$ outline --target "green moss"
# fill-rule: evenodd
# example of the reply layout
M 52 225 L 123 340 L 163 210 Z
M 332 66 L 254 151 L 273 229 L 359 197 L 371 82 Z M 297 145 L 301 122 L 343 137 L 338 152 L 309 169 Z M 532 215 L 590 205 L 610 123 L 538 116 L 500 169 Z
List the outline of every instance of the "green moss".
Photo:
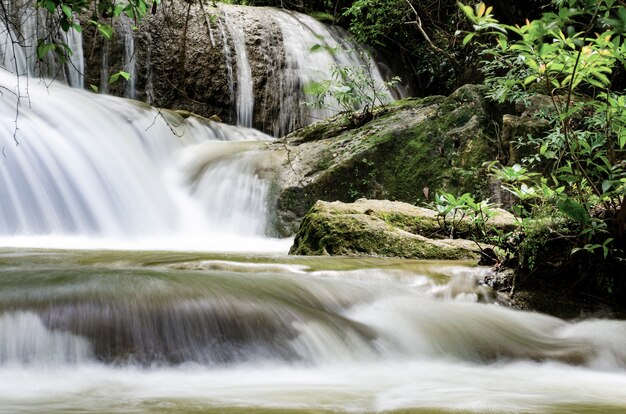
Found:
M 304 150 L 300 158 L 314 156 L 320 158 L 303 174 L 312 179 L 302 188 L 284 190 L 278 206 L 292 211 L 301 218 L 316 200 L 351 202 L 359 198 L 389 199 L 403 201 L 414 204 L 431 202 L 436 192 L 444 191 L 459 194 L 469 192 L 486 197 L 488 193 L 486 171 L 482 165 L 485 161 L 496 159 L 497 154 L 487 129 L 488 119 L 481 88 L 469 85 L 462 88 L 449 97 L 433 97 L 417 100 L 402 100 L 391 105 L 371 121 L 360 128 L 338 132 L 342 128 L 333 121 L 325 121 L 306 128 L 287 138 L 292 144 L 306 146 L 323 145 L 319 142 L 302 144 L 301 140 L 314 135 L 328 145 L 328 150 Z
M 464 260 L 477 258 L 477 253 L 461 242 L 457 245 L 439 243 L 435 241 L 411 234 L 401 226 L 410 226 L 420 223 L 417 218 L 401 218 L 402 214 L 376 214 L 368 215 L 347 210 L 333 211 L 332 207 L 316 204 L 306 216 L 296 237 L 289 253 L 298 255 L 369 256 L 377 256 L 411 258 L 445 260 Z M 400 223 L 400 227 L 392 224 Z M 386 220 L 378 217 L 385 216 Z
M 417 234 L 424 235 L 428 237 L 436 237 L 441 234 L 441 228 L 436 219 L 428 217 L 418 217 L 395 213 L 378 213 L 377 216 L 390 225 L 413 234 Z

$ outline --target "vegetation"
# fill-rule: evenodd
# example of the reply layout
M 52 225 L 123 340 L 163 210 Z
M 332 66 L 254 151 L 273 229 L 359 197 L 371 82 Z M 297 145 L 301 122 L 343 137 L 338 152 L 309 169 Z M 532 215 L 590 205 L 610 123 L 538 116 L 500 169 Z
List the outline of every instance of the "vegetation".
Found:
M 491 165 L 491 172 L 517 200 L 514 210 L 520 220 L 522 231 L 510 236 L 517 241 L 507 248 L 515 250 L 521 268 L 531 274 L 537 270 L 546 245 L 567 250 L 567 257 L 561 265 L 575 267 L 580 277 L 579 283 L 585 279 L 604 285 L 595 286 L 610 296 L 620 295 L 624 285 L 623 276 L 616 275 L 614 269 L 623 268 L 626 207 L 626 96 L 623 92 L 621 81 L 626 63 L 626 45 L 623 35 L 626 24 L 626 7 L 613 0 L 590 1 L 574 0 L 557 0 L 555 9 L 521 26 L 504 24 L 495 19 L 491 8 L 481 3 L 473 7 L 461 4 L 461 8 L 473 24 L 474 30 L 464 37 L 463 44 L 475 43 L 483 46 L 485 80 L 493 100 L 529 106 L 534 95 L 548 95 L 550 106 L 536 109 L 534 116 L 546 120 L 551 127 L 545 135 L 525 137 L 520 144 L 533 146 L 536 151 L 523 159 L 521 164 L 509 166 Z M 613 275 L 607 283 L 607 273 Z
M 72 30 L 81 32 L 83 27 L 76 17 L 80 15 L 92 15 L 86 24 L 93 25 L 105 39 L 110 39 L 114 33 L 113 21 L 122 15 L 126 15 L 137 23 L 143 18 L 148 11 L 157 6 L 160 0 L 127 0 L 123 2 L 112 0 L 99 0 L 92 2 L 85 0 L 36 0 L 35 4 L 37 8 L 46 10 L 55 24 L 47 26 L 47 30 L 37 41 L 37 59 L 42 62 L 49 54 L 54 55 L 59 62 L 63 63 L 71 57 L 73 52 L 69 46 L 59 39 L 58 31 L 68 32 Z M 3 5 L 1 19 L 7 30 L 11 27 L 20 27 L 13 20 L 14 18 Z M 109 82 L 114 83 L 120 78 L 129 79 L 129 74 L 122 71 L 110 75 Z M 11 40 L 16 44 L 20 42 L 19 38 Z
M 623 91 L 626 80 L 626 6 L 619 0 L 554 0 L 539 15 L 537 7 L 549 1 L 528 1 L 527 6 L 511 7 L 497 18 L 493 8 L 482 3 L 458 4 L 445 0 L 244 0 L 232 0 L 231 3 L 282 7 L 311 13 L 349 28 L 357 39 L 383 49 L 401 50 L 397 58 L 410 68 L 422 94 L 447 93 L 474 77 L 479 70 L 490 99 L 497 103 L 532 109 L 533 116 L 546 122 L 549 131 L 523 137 L 516 145 L 533 149 L 512 166 L 503 160 L 488 164 L 489 170 L 514 200 L 512 209 L 520 223 L 520 230 L 495 239 L 500 245 L 497 253 L 502 264 L 515 266 L 529 277 L 546 272 L 545 264 L 549 262 L 562 273 L 570 272 L 580 275 L 574 284 L 590 289 L 596 294 L 614 298 L 626 297 L 626 279 L 619 275 L 626 259 L 626 95 Z M 331 79 L 309 86 L 309 92 L 315 99 L 309 104 L 318 108 L 339 107 L 342 112 L 349 113 L 352 126 L 359 126 L 371 119 L 374 106 L 385 102 L 381 91 L 386 86 L 373 83 L 368 69 L 334 65 Z M 37 0 L 37 6 L 57 16 L 60 30 L 82 30 L 75 18 L 77 13 L 92 12 L 92 18 L 86 23 L 94 26 L 104 38 L 113 36 L 112 20 L 123 14 L 139 21 L 159 0 L 130 0 L 121 4 L 111 0 L 98 0 L 94 8 L 87 0 Z M 437 195 L 435 201 L 443 227 L 453 237 L 460 221 L 468 218 L 479 227 L 489 220 L 490 204 L 478 201 L 485 195 L 467 193 L 459 196 L 443 193 Z M 431 153 L 417 154 L 426 145 L 416 140 L 413 154 L 393 154 L 396 175 L 405 186 L 417 182 L 401 175 L 403 166 L 433 158 Z M 443 140 L 452 123 L 425 132 L 426 125 L 415 126 L 415 134 L 450 146 L 441 148 L 442 153 L 459 153 L 458 144 L 453 138 Z M 40 59 L 51 53 L 65 59 L 72 52 L 51 33 L 40 40 L 37 53 Z M 546 96 L 548 105 L 533 108 L 536 96 Z M 367 180 L 374 181 L 375 165 L 366 165 Z M 111 74 L 111 81 L 127 77 L 126 72 Z M 470 121 L 455 114 L 453 118 L 463 126 Z M 501 8 L 512 4 L 504 0 L 493 0 Z M 521 25 L 520 14 L 530 17 Z M 352 189 L 355 198 L 362 192 Z M 559 251 L 558 260 L 551 254 Z M 429 182 L 419 186 L 428 189 Z
M 401 80 L 397 76 L 386 82 L 378 82 L 372 74 L 371 59 L 365 55 L 362 60 L 367 63 L 363 66 L 357 67 L 335 63 L 332 68 L 332 78 L 319 82 L 313 82 L 305 87 L 307 94 L 313 98 L 307 105 L 317 109 L 325 109 L 336 110 L 347 115 L 348 124 L 352 126 L 359 126 L 373 118 L 374 109 L 378 106 L 384 107 L 390 100 L 389 89 Z M 361 52 L 362 54 L 366 54 L 365 50 Z

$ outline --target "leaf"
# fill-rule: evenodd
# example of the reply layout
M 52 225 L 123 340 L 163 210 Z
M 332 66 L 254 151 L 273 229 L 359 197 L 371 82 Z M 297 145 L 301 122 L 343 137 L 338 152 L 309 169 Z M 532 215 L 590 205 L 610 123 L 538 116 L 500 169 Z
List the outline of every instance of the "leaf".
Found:
M 62 30 L 66 32 L 69 31 L 69 30 L 71 26 L 70 22 L 66 19 L 60 19 L 60 23 L 59 21 Z
M 112 84 L 118 81 L 120 77 L 121 77 L 127 80 L 127 81 L 130 80 L 130 75 L 128 72 L 120 71 L 110 76 L 109 80 L 109 84 Z
M 38 45 L 37 50 L 37 56 L 39 60 L 43 60 L 44 57 L 50 52 L 55 50 L 56 49 L 56 45 L 52 43 L 48 43 L 42 42 Z
M 603 193 L 606 193 L 611 188 L 613 184 L 611 180 L 604 180 L 602 183 L 602 189 Z
M 585 225 L 589 223 L 591 219 L 589 213 L 585 207 L 574 200 L 568 197 L 556 203 L 559 210 L 560 211 L 575 222 Z
M 477 33 L 471 32 L 467 34 L 462 41 L 462 46 L 466 46 L 476 34 Z
M 477 17 L 482 17 L 485 13 L 486 9 L 486 5 L 482 2 L 476 5 L 476 13 Z
M 104 24 L 98 24 L 98 27 L 97 25 L 98 30 L 102 35 L 107 40 L 112 38 L 113 34 L 113 30 L 111 26 Z
M 98 86 L 94 85 L 95 84 L 90 84 L 90 88 L 96 93 L 99 93 L 99 89 Z
M 524 81 L 524 86 L 528 86 L 530 84 L 534 82 L 538 79 L 538 77 L 534 75 L 531 75 L 527 77 L 526 78 Z
M 48 11 L 49 13 L 53 13 L 56 9 L 56 5 L 53 1 L 49 0 L 47 0 L 44 2 L 44 6 Z
M 62 4 L 61 7 L 61 9 L 67 18 L 68 21 L 72 21 L 73 20 L 73 16 L 72 11 L 70 7 L 64 4 Z

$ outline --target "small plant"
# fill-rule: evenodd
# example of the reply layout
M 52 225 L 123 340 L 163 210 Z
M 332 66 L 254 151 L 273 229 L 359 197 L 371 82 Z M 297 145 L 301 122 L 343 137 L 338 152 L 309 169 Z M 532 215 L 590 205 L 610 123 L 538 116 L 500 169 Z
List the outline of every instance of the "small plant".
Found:
M 332 78 L 317 82 L 311 82 L 305 89 L 306 94 L 312 97 L 311 101 L 304 104 L 316 109 L 328 109 L 347 114 L 350 122 L 353 126 L 360 126 L 373 118 L 373 111 L 378 106 L 384 107 L 390 100 L 389 90 L 401 80 L 397 76 L 387 82 L 379 82 L 374 78 L 369 56 L 365 55 L 365 52 L 360 52 L 364 61 L 369 63 L 361 66 L 351 66 L 334 63 L 331 70 Z
M 128 0 L 120 3 L 114 0 L 99 0 L 93 18 L 87 22 L 94 26 L 102 37 L 107 40 L 113 38 L 114 30 L 111 20 L 124 15 L 134 20 L 136 24 L 145 16 L 149 9 L 157 5 L 161 0 Z M 58 23 L 58 28 L 65 32 L 73 30 L 81 33 L 82 27 L 75 15 L 87 12 L 90 4 L 87 0 L 37 0 L 36 7 L 46 10 L 50 16 L 55 16 Z M 56 27 L 37 40 L 37 58 L 42 62 L 49 54 L 53 54 L 60 63 L 65 63 L 75 52 L 66 44 L 58 40 Z M 121 78 L 129 80 L 131 76 L 126 72 L 120 71 L 110 76 L 109 83 L 114 83 Z
M 476 202 L 471 194 L 467 193 L 457 197 L 450 193 L 443 193 L 435 195 L 434 206 L 438 214 L 437 220 L 441 228 L 452 238 L 456 237 L 459 229 L 464 222 L 468 228 L 473 228 L 476 239 L 485 240 L 487 236 L 486 224 L 493 215 L 492 205 L 486 200 Z

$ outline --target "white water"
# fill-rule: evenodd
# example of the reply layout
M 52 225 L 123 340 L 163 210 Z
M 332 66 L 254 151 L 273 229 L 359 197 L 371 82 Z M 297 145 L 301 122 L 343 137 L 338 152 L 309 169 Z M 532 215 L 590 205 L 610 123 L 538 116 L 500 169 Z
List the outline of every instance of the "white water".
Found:
M 326 101 L 327 108 L 318 109 L 305 106 L 304 103 L 312 101 L 311 97 L 304 94 L 304 88 L 314 82 L 322 82 L 330 79 L 335 65 L 364 70 L 374 85 L 378 85 L 382 90 L 388 94 L 384 81 L 375 62 L 361 46 L 350 41 L 347 33 L 326 26 L 310 16 L 298 13 L 291 13 L 269 8 L 267 12 L 278 23 L 283 35 L 284 48 L 286 53 L 287 67 L 283 70 L 284 84 L 279 94 L 281 101 L 279 121 L 281 134 L 297 127 L 331 116 L 343 110 L 337 103 L 330 100 Z M 387 95 L 386 101 L 391 100 L 391 96 Z
M 237 126 L 252 127 L 254 122 L 261 122 L 264 129 L 276 136 L 283 136 L 297 128 L 339 112 L 342 108 L 329 100 L 327 109 L 315 109 L 305 106 L 312 98 L 305 96 L 305 88 L 312 82 L 320 82 L 330 79 L 334 64 L 366 70 L 374 83 L 386 91 L 381 74 L 376 64 L 359 45 L 349 40 L 348 34 L 325 25 L 307 15 L 265 7 L 248 7 L 220 4 L 216 24 L 221 36 L 222 47 Z M 61 80 L 74 87 L 84 88 L 84 65 L 82 34 L 74 30 L 55 34 L 59 41 L 66 44 L 72 52 L 67 62 L 61 65 L 50 52 L 41 63 L 37 58 L 37 42 L 49 31 L 51 17 L 44 11 L 25 6 L 30 0 L 19 3 L 9 0 L 1 0 L 18 25 L 17 29 L 7 29 L 7 22 L 0 22 L 0 66 L 20 75 L 40 76 Z M 146 67 L 147 77 L 142 95 L 149 104 L 155 99 L 152 75 L 150 34 L 146 33 L 146 62 L 138 62 L 133 22 L 122 15 L 115 23 L 116 37 L 103 44 L 100 60 L 100 81 L 98 87 L 100 93 L 107 94 L 110 88 L 109 78 L 112 74 L 111 68 L 129 73 L 130 79 L 126 83 L 125 96 L 131 98 L 140 96 L 137 90 L 137 66 Z M 264 90 L 256 90 L 252 67 L 269 78 Z M 112 62 L 113 49 L 121 50 L 122 62 Z M 255 121 L 255 111 L 266 110 L 266 119 Z M 211 36 L 211 19 L 204 13 Z M 256 54 L 249 51 L 248 47 L 257 47 Z M 269 110 L 263 105 L 276 105 Z M 212 36 L 210 42 L 213 47 L 215 40 Z M 277 27 L 280 35 L 274 35 Z M 263 44 L 257 44 L 262 37 Z
M 271 125 L 271 131 L 274 136 L 282 136 L 300 127 L 335 114 L 343 110 L 335 102 L 327 101 L 328 108 L 316 109 L 303 104 L 311 101 L 311 97 L 305 95 L 305 88 L 313 82 L 321 82 L 330 79 L 333 68 L 337 65 L 364 70 L 390 101 L 391 97 L 384 85 L 384 81 L 376 64 L 362 47 L 349 40 L 348 34 L 325 25 L 313 18 L 304 14 L 272 8 L 246 7 L 226 5 L 219 5 L 225 16 L 225 24 L 235 48 L 237 76 L 236 104 L 238 125 L 252 126 L 256 95 L 257 100 L 265 94 L 272 94 L 279 101 L 278 113 L 275 120 L 263 120 L 266 124 Z M 254 81 L 251 70 L 251 64 L 262 67 L 264 72 L 279 86 L 275 89 L 262 91 L 254 91 Z M 263 44 L 255 43 L 264 61 L 251 61 L 246 48 L 253 42 L 249 39 L 253 30 L 261 30 L 265 33 L 255 33 L 256 38 L 263 39 Z M 224 52 L 228 65 L 230 80 L 233 66 L 230 62 L 230 46 L 223 34 Z M 282 44 L 275 44 L 271 25 L 277 25 L 282 35 Z M 253 26 L 262 25 L 260 29 Z
M 292 259 L 278 256 L 258 257 L 258 251 L 285 252 L 289 242 L 265 238 L 268 208 L 266 201 L 272 161 L 260 151 L 267 136 L 256 131 L 177 117 L 142 105 L 30 80 L 15 125 L 16 97 L 10 94 L 19 78 L 0 70 L 0 85 L 7 88 L 0 98 L 0 142 L 4 155 L 0 160 L 0 245 L 14 247 L 0 251 L 0 413 L 248 412 L 257 409 L 326 410 L 348 412 L 440 410 L 501 413 L 520 412 L 617 413 L 626 411 L 626 322 L 594 319 L 571 322 L 543 315 L 516 311 L 477 301 L 492 294 L 475 286 L 475 271 L 466 268 L 401 261 Z M 15 246 L 83 249 L 256 251 L 252 256 L 158 253 L 42 251 L 20 250 Z
M 35 76 L 43 76 L 62 81 L 74 87 L 83 88 L 84 63 L 82 48 L 82 34 L 71 29 L 67 34 L 59 29 L 59 32 L 50 34 L 50 28 L 55 26 L 50 22 L 55 20 L 55 16 L 51 16 L 43 9 L 36 10 L 30 5 L 34 2 L 30 0 L 2 0 L 4 9 L 8 14 L 0 16 L 0 66 L 15 74 Z M 43 60 L 38 60 L 37 47 L 39 39 L 51 40 L 46 35 L 51 35 L 53 41 L 65 44 L 72 51 L 67 62 L 61 64 L 56 56 L 52 52 L 45 55 Z
M 127 246 L 134 240 L 143 248 L 155 247 L 160 241 L 171 247 L 173 238 L 185 240 L 179 248 L 221 246 L 215 237 L 233 238 L 233 248 L 248 250 L 251 246 L 235 241 L 239 237 L 263 237 L 266 230 L 268 176 L 258 177 L 256 168 L 263 160 L 262 154 L 254 157 L 237 155 L 248 148 L 232 144 L 218 160 L 207 145 L 212 141 L 254 141 L 271 139 L 257 131 L 191 119 L 185 120 L 164 112 L 170 119 L 169 124 L 157 110 L 130 101 L 88 93 L 54 84 L 48 87 L 30 79 L 28 100 L 22 99 L 15 127 L 16 98 L 6 91 L 0 98 L 0 142 L 5 156 L 0 164 L 0 182 L 4 191 L 1 199 L 0 236 L 3 244 L 16 245 L 33 242 L 39 245 L 57 240 L 64 245 L 74 237 L 80 245 L 84 238 L 97 238 L 107 245 L 121 241 Z M 4 71 L 0 75 L 0 84 L 10 90 L 15 90 L 18 78 Z M 226 221 L 217 219 L 245 209 L 247 219 Z M 219 185 L 224 185 L 223 176 L 239 177 L 228 182 L 228 191 L 216 191 Z M 188 154 L 194 154 L 201 171 L 192 170 Z
M 0 412 L 217 412 L 290 409 L 359 412 L 426 409 L 483 413 L 622 412 L 626 409 L 626 322 L 592 319 L 573 323 L 538 314 L 515 311 L 475 300 L 482 294 L 472 281 L 480 272 L 465 267 L 404 261 L 348 261 L 307 259 L 226 257 L 206 258 L 183 254 L 63 253 L 4 251 L 0 256 L 4 264 L 0 272 Z M 339 265 L 355 270 L 311 270 L 305 262 L 319 269 Z M 431 271 L 455 276 L 451 278 L 430 275 Z
M 235 50 L 237 74 L 236 101 L 237 126 L 252 127 L 254 106 L 253 81 L 250 63 L 248 58 L 245 29 L 246 25 L 246 14 L 244 13 L 245 7 L 224 7 L 225 22 L 231 38 L 234 44 Z M 226 54 L 227 59 L 229 54 Z

